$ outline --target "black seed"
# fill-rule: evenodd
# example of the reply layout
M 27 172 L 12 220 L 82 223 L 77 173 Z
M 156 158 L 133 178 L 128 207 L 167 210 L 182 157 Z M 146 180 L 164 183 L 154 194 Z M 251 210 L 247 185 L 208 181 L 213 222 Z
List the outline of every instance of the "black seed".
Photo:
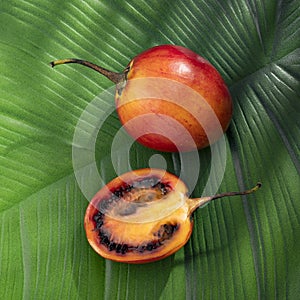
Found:
M 129 185 L 128 184 L 125 188 L 126 193 L 127 192 L 131 192 L 131 191 L 133 187 Z
M 147 250 L 149 251 L 153 250 L 153 244 L 151 241 L 146 247 Z
M 165 235 L 166 234 L 168 236 L 172 235 L 173 231 L 174 231 L 174 227 L 172 225 L 164 224 Z
M 128 251 L 128 248 L 127 244 L 123 244 L 121 249 L 121 253 L 124 254 Z
M 102 227 L 103 223 L 103 222 L 104 221 L 100 220 L 96 222 L 96 229 L 100 229 Z
M 157 183 L 152 187 L 159 190 L 161 190 L 159 191 L 163 194 L 161 195 L 166 195 L 168 192 L 169 185 L 161 182 L 159 182 Z
M 121 253 L 122 245 L 123 244 L 117 244 L 116 247 L 116 251 L 117 253 Z
M 104 236 L 101 240 L 101 244 L 103 244 L 107 246 L 110 244 L 109 238 L 106 236 Z
M 112 242 L 111 242 L 109 246 L 109 251 L 112 251 L 116 249 L 116 243 Z
M 162 189 L 161 190 L 162 194 L 165 195 L 169 192 L 166 190 L 168 189 L 164 188 Z
M 165 188 L 165 184 L 161 182 L 158 182 L 157 184 L 153 186 L 153 187 L 161 189 Z
M 119 198 L 121 198 L 123 195 L 123 189 L 121 188 L 119 189 L 114 191 L 114 195 L 118 197 Z
M 174 233 L 177 229 L 177 224 L 173 225 L 169 224 L 165 224 L 161 225 L 159 230 L 155 233 L 154 234 L 155 237 L 158 238 L 157 242 L 159 247 L 163 241 L 171 238 Z
M 99 212 L 98 213 L 94 215 L 93 219 L 96 223 L 97 222 L 103 218 L 103 214 Z

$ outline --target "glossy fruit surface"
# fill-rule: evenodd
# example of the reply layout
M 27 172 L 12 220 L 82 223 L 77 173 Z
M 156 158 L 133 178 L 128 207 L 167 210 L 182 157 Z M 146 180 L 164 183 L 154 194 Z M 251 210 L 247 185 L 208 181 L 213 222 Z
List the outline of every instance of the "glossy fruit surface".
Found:
M 159 169 L 141 169 L 126 173 L 114 179 L 101 189 L 93 198 L 87 208 L 84 222 L 87 239 L 94 250 L 103 257 L 114 261 L 130 263 L 145 263 L 162 259 L 174 253 L 186 244 L 192 232 L 193 224 L 192 213 L 199 207 L 215 199 L 227 196 L 242 195 L 254 192 L 261 184 L 248 191 L 219 194 L 214 196 L 194 199 L 189 199 L 187 188 L 183 181 L 174 175 Z
M 116 94 L 116 103 L 120 120 L 130 135 L 146 146 L 163 151 L 189 151 L 205 147 L 219 139 L 228 126 L 232 115 L 232 102 L 228 89 L 217 70 L 206 60 L 187 48 L 170 45 L 161 45 L 145 51 L 134 58 L 129 65 L 126 84 L 120 95 Z
M 160 45 L 149 49 L 136 56 L 131 61 L 122 73 L 111 72 L 101 67 L 86 61 L 75 59 L 58 60 L 51 63 L 52 66 L 67 63 L 78 63 L 89 67 L 103 74 L 116 84 L 115 104 L 120 120 L 124 127 L 131 136 L 145 146 L 158 150 L 171 152 L 182 151 L 190 151 L 203 148 L 215 142 L 221 137 L 228 127 L 232 116 L 232 102 L 228 88 L 218 71 L 206 60 L 189 49 L 180 46 L 170 45 Z

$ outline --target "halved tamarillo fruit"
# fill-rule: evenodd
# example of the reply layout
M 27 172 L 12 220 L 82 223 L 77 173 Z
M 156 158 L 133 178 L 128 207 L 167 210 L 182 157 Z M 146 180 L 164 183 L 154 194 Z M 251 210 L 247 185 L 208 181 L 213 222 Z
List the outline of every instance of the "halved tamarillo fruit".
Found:
M 94 250 L 103 257 L 115 261 L 129 263 L 145 263 L 162 259 L 174 253 L 187 243 L 192 232 L 193 226 L 193 212 L 198 208 L 211 201 L 222 197 L 249 194 L 257 190 L 261 186 L 260 182 L 252 189 L 241 192 L 230 192 L 207 197 L 192 199 L 188 198 L 188 189 L 184 182 L 176 176 L 163 170 L 146 168 L 126 173 L 114 179 L 96 193 L 87 208 L 84 223 L 87 239 Z

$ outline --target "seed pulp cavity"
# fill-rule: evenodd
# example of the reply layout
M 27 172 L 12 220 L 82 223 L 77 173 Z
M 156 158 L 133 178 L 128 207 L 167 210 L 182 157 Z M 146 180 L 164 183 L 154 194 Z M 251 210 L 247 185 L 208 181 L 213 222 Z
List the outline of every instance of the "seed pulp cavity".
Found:
M 139 216 L 138 210 L 152 204 L 156 201 L 166 197 L 172 190 L 170 186 L 166 183 L 161 182 L 158 178 L 150 177 L 139 181 L 137 181 L 130 185 L 129 184 L 125 184 L 111 192 L 111 196 L 109 198 L 101 200 L 98 206 L 98 210 L 93 219 L 95 223 L 95 230 L 98 230 L 99 243 L 105 246 L 110 251 L 114 251 L 119 254 L 125 254 L 129 252 L 135 252 L 142 253 L 146 251 L 152 251 L 163 245 L 165 241 L 170 239 L 179 228 L 178 224 L 172 224 L 169 222 L 163 222 L 157 231 L 153 233 L 153 237 L 149 240 L 144 242 L 140 245 L 133 245 L 127 242 L 116 242 L 112 237 L 110 228 L 105 224 L 107 216 L 113 217 L 121 221 L 129 216 L 135 215 Z

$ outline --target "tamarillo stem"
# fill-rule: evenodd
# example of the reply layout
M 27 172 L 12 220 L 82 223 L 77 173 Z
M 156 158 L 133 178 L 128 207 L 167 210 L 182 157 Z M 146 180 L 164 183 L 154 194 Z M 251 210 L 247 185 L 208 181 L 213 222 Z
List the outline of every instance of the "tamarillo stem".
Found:
M 224 197 L 231 196 L 245 195 L 250 194 L 254 192 L 260 188 L 262 184 L 259 181 L 254 187 L 248 190 L 235 192 L 227 192 L 219 194 L 217 194 L 214 196 L 213 196 L 211 200 L 213 200 Z
M 250 194 L 258 190 L 261 186 L 262 185 L 261 182 L 259 182 L 252 188 L 244 191 L 230 192 L 226 192 L 214 195 L 215 196 L 211 196 L 203 197 L 199 198 L 189 199 L 190 204 L 189 202 L 190 211 L 193 212 L 198 208 L 205 205 L 206 204 L 211 201 L 221 198 L 226 197 L 237 196 L 241 196 L 245 195 Z
M 78 59 L 74 58 L 68 58 L 70 59 L 65 59 L 57 60 L 50 62 L 51 67 L 54 67 L 58 65 L 73 63 L 80 64 L 96 71 L 103 75 L 116 84 L 117 84 L 122 81 L 125 77 L 124 73 L 119 73 L 108 70 L 100 66 L 85 60 Z

